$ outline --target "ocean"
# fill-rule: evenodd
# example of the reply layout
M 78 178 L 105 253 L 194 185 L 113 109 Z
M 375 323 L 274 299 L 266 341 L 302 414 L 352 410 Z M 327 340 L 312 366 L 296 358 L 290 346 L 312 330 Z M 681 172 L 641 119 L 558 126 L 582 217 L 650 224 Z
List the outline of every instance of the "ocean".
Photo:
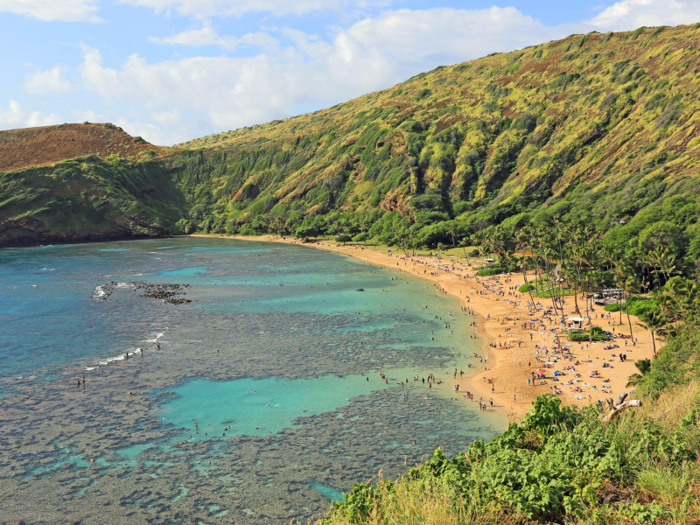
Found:
M 178 238 L 0 250 L 0 521 L 10 523 L 287 523 L 321 517 L 354 483 L 399 476 L 439 446 L 453 456 L 478 439 L 491 439 L 506 429 L 503 414 L 478 411 L 478 406 L 452 390 L 453 369 L 467 370 L 479 348 L 457 299 L 438 293 L 431 283 L 342 256 L 303 246 L 213 238 Z M 422 381 L 430 372 L 444 383 L 430 388 Z

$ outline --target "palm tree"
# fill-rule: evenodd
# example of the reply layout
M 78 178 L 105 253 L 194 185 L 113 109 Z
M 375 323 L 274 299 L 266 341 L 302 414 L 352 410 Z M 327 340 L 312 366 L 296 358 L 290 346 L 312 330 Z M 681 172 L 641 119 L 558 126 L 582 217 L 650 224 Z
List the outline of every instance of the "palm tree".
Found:
M 695 323 L 700 316 L 700 294 L 698 291 L 698 287 L 695 281 L 691 281 L 679 276 L 673 276 L 665 286 L 663 292 L 659 297 L 659 304 L 669 324 L 679 322 L 686 318 Z
M 524 279 L 524 283 L 526 286 L 529 284 L 527 275 L 528 265 L 528 259 L 524 254 L 526 248 L 530 248 L 532 243 L 533 233 L 532 229 L 529 225 L 518 231 L 516 239 L 516 248 L 524 255 L 521 255 L 521 268 Z M 532 305 L 534 306 L 535 302 L 530 288 L 528 286 L 528 292 L 530 296 Z
M 655 335 L 666 326 L 667 320 L 659 309 L 654 309 L 640 316 L 643 322 L 636 324 L 650 331 L 652 339 L 654 355 L 657 355 L 657 351 L 655 343 Z
M 466 251 L 466 247 L 470 246 L 471 238 L 469 237 L 465 237 L 459 241 L 458 246 L 463 248 L 464 253 L 465 257 L 467 260 L 468 263 L 469 261 L 469 257 Z
M 629 298 L 633 292 L 637 290 L 638 287 L 638 283 L 632 262 L 633 262 L 627 254 L 616 261 L 614 278 L 618 286 L 623 289 L 625 302 L 625 309 L 629 325 L 631 338 L 634 346 L 636 344 L 634 340 L 631 319 L 629 313 Z
M 456 225 L 454 219 L 453 221 L 449 221 L 448 224 L 447 232 L 450 233 L 452 242 L 453 248 L 457 247 L 455 240 L 456 230 Z
M 653 250 L 644 255 L 642 259 L 648 268 L 650 268 L 650 273 L 664 277 L 664 284 L 670 280 L 672 274 L 677 273 L 676 268 L 676 256 L 671 252 L 667 246 L 658 246 Z M 662 286 L 659 278 L 659 285 Z
M 639 361 L 635 362 L 635 366 L 636 366 L 640 373 L 631 374 L 628 378 L 628 382 L 626 386 L 628 388 L 635 386 L 640 382 L 644 375 L 645 375 L 650 371 L 652 364 L 651 359 L 644 359 Z

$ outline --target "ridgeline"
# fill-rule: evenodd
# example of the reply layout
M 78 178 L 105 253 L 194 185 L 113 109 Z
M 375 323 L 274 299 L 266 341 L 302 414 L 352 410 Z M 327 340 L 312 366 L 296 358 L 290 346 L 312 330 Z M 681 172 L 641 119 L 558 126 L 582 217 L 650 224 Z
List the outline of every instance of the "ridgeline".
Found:
M 168 235 L 169 227 L 182 217 L 185 199 L 161 161 L 172 150 L 151 145 L 139 137 L 132 137 L 113 124 L 73 124 L 18 130 L 0 131 L 0 246 L 6 246 L 52 242 L 80 242 Z
M 675 224 L 674 235 L 694 234 L 700 178 L 695 167 L 700 156 L 697 108 L 700 31 L 697 26 L 641 28 L 633 32 L 577 35 L 562 40 L 423 73 L 399 85 L 316 113 L 197 139 L 173 149 L 65 149 L 64 158 L 97 155 L 37 169 L 26 158 L 20 163 L 3 161 L 1 169 L 15 170 L 0 176 L 0 246 L 52 240 L 123 237 L 197 231 L 255 234 L 267 232 L 373 236 L 391 244 L 391 231 L 410 226 L 417 245 L 451 244 L 471 233 L 495 225 L 547 224 L 553 217 L 582 221 L 606 229 L 668 203 L 663 221 Z M 649 224 L 648 219 L 635 226 L 628 236 L 636 237 Z M 34 165 L 59 159 L 39 154 Z M 6 143 L 0 135 L 1 157 L 6 158 Z

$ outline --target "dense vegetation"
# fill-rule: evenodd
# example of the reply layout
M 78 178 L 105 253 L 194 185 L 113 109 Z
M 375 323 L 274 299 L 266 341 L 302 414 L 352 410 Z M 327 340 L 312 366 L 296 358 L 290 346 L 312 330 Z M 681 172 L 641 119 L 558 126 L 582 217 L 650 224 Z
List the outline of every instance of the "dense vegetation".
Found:
M 165 158 L 154 160 L 174 180 L 186 200 L 178 207 L 179 221 L 162 214 L 158 220 L 172 232 L 281 233 L 303 236 L 332 235 L 360 243 L 372 238 L 387 244 L 417 246 L 455 245 L 470 234 L 499 225 L 542 227 L 556 218 L 581 221 L 598 229 L 611 229 L 609 241 L 621 245 L 633 240 L 643 248 L 667 241 L 679 259 L 692 263 L 700 258 L 697 160 L 700 150 L 697 121 L 699 26 L 640 28 L 637 32 L 577 35 L 562 40 L 423 73 L 399 85 L 315 113 L 194 140 Z M 16 208 L 13 216 L 0 209 L 0 225 L 33 210 Z M 4 187 L 0 202 L 8 198 Z
M 419 75 L 402 84 L 310 115 L 207 137 L 183 145 L 181 178 L 190 207 L 182 229 L 247 234 L 276 232 L 308 237 L 331 234 L 362 243 L 372 237 L 383 243 L 431 246 L 455 245 L 470 234 L 499 225 L 546 227 L 556 217 L 611 231 L 607 240 L 621 246 L 634 239 L 643 250 L 666 242 L 678 257 L 692 263 L 700 258 L 697 159 L 700 143 L 695 119 L 700 31 L 696 25 L 674 28 L 642 28 L 634 32 L 577 36 L 507 54 L 500 54 Z
M 51 166 L 30 168 L 19 172 L 0 174 L 0 238 L 3 244 L 18 244 L 65 241 L 69 242 L 166 235 L 170 227 L 180 218 L 186 200 L 163 164 L 147 161 L 150 155 L 146 154 L 144 160 L 129 163 L 114 155 L 105 160 L 92 156 L 65 161 Z
M 540 397 L 522 422 L 511 423 L 504 435 L 486 444 L 478 440 L 465 452 L 449 460 L 438 450 L 421 466 L 410 469 L 405 477 L 396 481 L 379 480 L 377 484 L 356 484 L 344 501 L 335 506 L 325 524 L 475 524 L 578 523 L 595 524 L 658 523 L 693 524 L 700 516 L 700 469 L 698 463 L 700 429 L 697 424 L 700 388 L 695 384 L 683 387 L 633 415 L 623 415 L 609 423 L 603 423 L 595 407 L 581 410 L 561 406 L 557 397 Z
M 574 307 L 585 317 L 593 292 L 617 285 L 622 301 L 612 310 L 639 315 L 639 329 L 648 329 L 669 340 L 655 358 L 636 361 L 639 373 L 629 377 L 629 385 L 646 404 L 643 408 L 606 417 L 600 406 L 581 409 L 563 406 L 556 396 L 540 396 L 522 421 L 510 424 L 506 432 L 488 444 L 478 440 L 466 451 L 451 459 L 438 450 L 424 464 L 411 469 L 401 480 L 356 484 L 343 502 L 335 504 L 324 524 L 501 524 L 556 523 L 607 524 L 634 523 L 657 524 L 695 524 L 700 518 L 700 311 L 697 275 L 682 275 L 666 246 L 648 254 L 632 247 L 612 248 L 602 242 L 607 233 L 559 222 L 549 230 L 499 228 L 474 236 L 478 252 L 497 255 L 502 270 L 521 271 L 530 278 L 524 292 L 551 298 L 551 308 L 562 316 Z M 605 330 L 595 326 L 569 335 L 572 340 L 607 340 Z M 652 289 L 652 295 L 631 295 L 643 288 Z M 528 256 L 515 256 L 514 250 L 527 251 Z M 562 300 L 575 299 L 565 309 Z

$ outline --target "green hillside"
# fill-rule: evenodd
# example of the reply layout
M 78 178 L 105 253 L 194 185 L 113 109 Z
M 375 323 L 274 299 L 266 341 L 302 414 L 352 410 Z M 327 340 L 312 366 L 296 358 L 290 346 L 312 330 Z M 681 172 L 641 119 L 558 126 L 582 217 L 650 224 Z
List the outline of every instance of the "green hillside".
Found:
M 199 139 L 181 146 L 196 149 L 203 165 L 194 179 L 185 174 L 183 188 L 191 204 L 192 227 L 231 232 L 295 231 L 302 222 L 321 232 L 359 234 L 381 219 L 371 234 L 381 235 L 386 222 L 395 225 L 399 215 L 417 226 L 420 244 L 451 243 L 455 228 L 459 235 L 495 224 L 547 223 L 553 216 L 590 222 L 607 228 L 675 195 L 671 211 L 697 216 L 699 138 L 697 106 L 700 32 L 697 26 L 646 28 L 627 33 L 589 34 L 423 73 L 397 86 L 316 113 Z M 666 215 L 683 230 L 689 225 L 684 218 Z
M 168 228 L 179 219 L 184 208 L 185 200 L 165 167 L 157 162 L 129 162 L 113 157 L 103 160 L 96 156 L 88 156 L 61 162 L 52 166 L 36 167 L 13 173 L 0 173 L 0 245 L 14 245 L 50 242 L 82 242 L 86 241 L 161 236 L 169 234 Z
M 699 26 L 640 28 L 634 32 L 576 35 L 562 40 L 423 73 L 399 85 L 315 113 L 202 138 L 180 145 L 181 151 L 138 164 L 133 159 L 118 173 L 101 161 L 84 161 L 107 178 L 100 183 L 95 178 L 85 184 L 109 184 L 131 169 L 137 180 L 143 170 L 163 178 L 164 193 L 148 193 L 149 203 L 127 190 L 117 208 L 128 209 L 134 197 L 151 211 L 130 216 L 160 225 L 148 231 L 254 233 L 279 232 L 309 236 L 323 234 L 371 237 L 395 244 L 397 232 L 409 232 L 413 243 L 430 246 L 456 243 L 469 234 L 497 224 L 512 226 L 549 224 L 554 217 L 582 222 L 606 230 L 620 223 L 610 237 L 626 242 L 662 218 L 661 237 L 672 239 L 682 256 L 694 261 L 700 256 L 685 249 L 697 226 L 700 179 L 697 174 L 700 140 L 697 123 Z M 25 196 L 18 200 L 10 184 L 0 184 L 0 244 L 20 242 L 24 234 L 12 225 L 46 211 L 42 203 Z M 34 189 L 24 170 L 1 178 Z M 69 238 L 80 230 L 80 226 L 53 233 Z M 154 203 L 177 193 L 180 200 Z M 118 225 L 129 233 L 129 219 Z M 62 219 L 54 220 L 59 231 Z M 146 226 L 136 225 L 136 234 Z

